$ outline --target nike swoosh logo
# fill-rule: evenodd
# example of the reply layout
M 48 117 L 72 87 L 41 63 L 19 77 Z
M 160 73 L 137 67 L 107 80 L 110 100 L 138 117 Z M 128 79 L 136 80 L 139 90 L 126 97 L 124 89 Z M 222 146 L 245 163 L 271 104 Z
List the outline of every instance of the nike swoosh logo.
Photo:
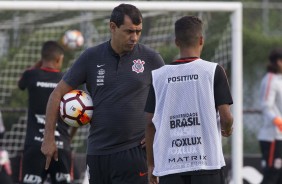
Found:
M 143 176 L 147 175 L 147 172 L 142 173 L 144 172 L 139 172 L 139 176 L 143 177 Z
M 104 66 L 105 64 L 101 65 L 97 65 L 98 68 Z

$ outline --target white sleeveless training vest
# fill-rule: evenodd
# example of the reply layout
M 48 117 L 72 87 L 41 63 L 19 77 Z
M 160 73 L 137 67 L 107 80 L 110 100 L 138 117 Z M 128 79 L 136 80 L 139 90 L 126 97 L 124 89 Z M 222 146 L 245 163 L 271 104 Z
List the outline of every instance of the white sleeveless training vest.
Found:
M 214 98 L 214 77 L 217 64 L 198 59 L 192 62 L 176 65 L 166 65 L 152 72 L 154 89 L 156 98 L 156 106 L 153 120 L 156 130 L 153 146 L 154 152 L 154 158 L 155 168 L 153 172 L 154 176 L 161 176 L 176 173 L 191 171 L 220 169 L 225 163 L 222 151 L 221 134 L 221 130 L 218 116 L 216 112 Z

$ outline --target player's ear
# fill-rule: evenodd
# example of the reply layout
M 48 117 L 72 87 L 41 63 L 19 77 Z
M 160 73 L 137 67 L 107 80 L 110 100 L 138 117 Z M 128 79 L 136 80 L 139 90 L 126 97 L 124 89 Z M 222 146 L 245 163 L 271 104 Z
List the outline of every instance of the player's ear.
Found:
M 202 47 L 204 44 L 204 37 L 202 36 L 201 35 L 199 39 L 199 43 Z
M 63 62 L 64 56 L 65 55 L 60 55 L 59 57 L 58 55 L 56 62 L 58 63 Z
M 64 57 L 63 53 L 62 55 L 58 56 L 56 60 L 56 68 L 60 70 L 62 66 Z
M 175 44 L 178 48 L 179 46 L 180 45 L 178 40 L 176 38 L 175 40 Z
M 60 56 L 62 63 L 64 59 L 64 55 L 61 55 L 62 56 Z

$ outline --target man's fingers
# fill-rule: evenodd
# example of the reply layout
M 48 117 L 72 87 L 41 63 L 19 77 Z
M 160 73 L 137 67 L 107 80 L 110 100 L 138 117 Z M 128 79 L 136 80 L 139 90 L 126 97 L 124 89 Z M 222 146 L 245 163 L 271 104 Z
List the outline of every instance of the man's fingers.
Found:
M 52 158 L 50 156 L 46 156 L 46 160 L 45 169 L 46 171 L 48 169 Z
M 54 154 L 53 159 L 56 161 L 58 161 L 58 152 L 57 150 Z
M 143 148 L 147 147 L 146 146 L 146 143 L 145 138 L 141 140 L 142 149 Z

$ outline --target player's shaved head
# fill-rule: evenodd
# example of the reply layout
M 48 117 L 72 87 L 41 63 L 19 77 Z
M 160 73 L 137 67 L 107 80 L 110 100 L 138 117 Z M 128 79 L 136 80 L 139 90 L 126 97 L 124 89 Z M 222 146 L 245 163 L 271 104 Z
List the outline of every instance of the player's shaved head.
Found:
M 194 16 L 184 16 L 176 21 L 175 24 L 175 34 L 176 40 L 178 43 L 180 47 L 187 47 L 196 46 L 197 43 L 199 39 L 202 35 L 202 30 L 203 24 L 201 20 L 198 17 Z
M 41 57 L 43 61 L 54 61 L 59 57 L 64 54 L 64 49 L 55 41 L 46 41 L 43 45 L 41 51 Z

